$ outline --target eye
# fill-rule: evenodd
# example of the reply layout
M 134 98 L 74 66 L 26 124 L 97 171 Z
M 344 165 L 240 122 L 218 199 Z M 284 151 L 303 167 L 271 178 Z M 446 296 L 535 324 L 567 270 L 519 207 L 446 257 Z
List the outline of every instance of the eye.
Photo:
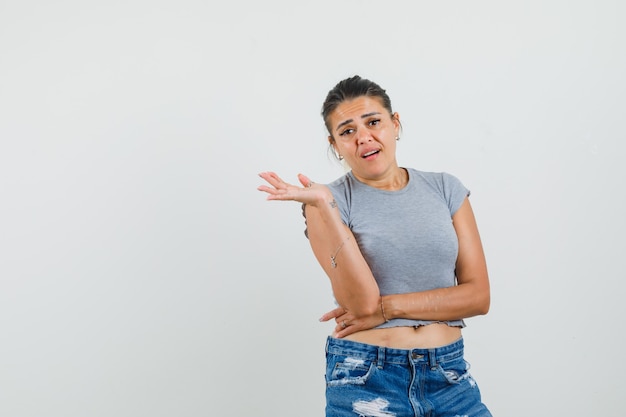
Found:
M 347 129 L 346 129 L 339 134 L 339 136 L 345 136 L 350 134 L 354 132 L 354 130 L 355 129 L 349 128 Z
M 370 126 L 375 126 L 379 124 L 381 120 L 379 119 L 372 119 L 374 120 L 370 120 L 369 123 Z

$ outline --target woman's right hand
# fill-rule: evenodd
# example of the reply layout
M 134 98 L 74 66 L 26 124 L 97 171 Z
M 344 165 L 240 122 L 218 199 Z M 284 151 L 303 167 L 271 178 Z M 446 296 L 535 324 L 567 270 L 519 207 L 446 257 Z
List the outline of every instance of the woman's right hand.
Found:
M 270 186 L 264 185 L 259 186 L 257 190 L 268 193 L 267 200 L 290 201 L 296 201 L 313 206 L 317 206 L 324 202 L 332 200 L 332 194 L 326 185 L 316 184 L 303 174 L 298 174 L 298 179 L 302 186 L 301 187 L 287 183 L 273 172 L 263 172 L 258 175 L 268 182 Z

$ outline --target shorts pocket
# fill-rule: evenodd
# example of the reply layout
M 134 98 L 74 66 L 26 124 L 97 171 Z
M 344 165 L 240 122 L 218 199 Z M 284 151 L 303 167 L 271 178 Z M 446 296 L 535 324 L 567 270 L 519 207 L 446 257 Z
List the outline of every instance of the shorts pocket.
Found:
M 355 357 L 329 354 L 327 356 L 326 379 L 327 386 L 356 385 L 361 385 L 365 384 L 375 370 L 375 365 L 373 361 Z
M 471 377 L 469 372 L 470 364 L 466 361 L 462 357 L 449 361 L 441 363 L 437 366 L 438 370 L 445 379 L 451 384 L 457 384 Z

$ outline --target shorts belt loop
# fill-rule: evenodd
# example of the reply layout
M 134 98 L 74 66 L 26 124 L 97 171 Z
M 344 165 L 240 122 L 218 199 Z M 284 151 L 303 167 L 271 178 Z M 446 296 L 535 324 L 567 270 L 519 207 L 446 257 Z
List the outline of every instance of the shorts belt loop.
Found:
M 431 368 L 435 368 L 437 364 L 437 360 L 436 353 L 435 349 L 429 349 L 428 354 L 429 352 L 429 365 Z
M 385 357 L 385 347 L 379 346 L 378 349 L 377 362 L 377 366 L 379 369 L 383 369 Z

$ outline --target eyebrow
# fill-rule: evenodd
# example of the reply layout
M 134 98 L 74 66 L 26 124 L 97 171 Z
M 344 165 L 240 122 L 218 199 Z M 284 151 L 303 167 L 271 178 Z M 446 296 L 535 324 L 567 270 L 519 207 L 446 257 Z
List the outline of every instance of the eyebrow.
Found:
M 345 125 L 353 122 L 353 119 L 349 119 L 342 122 L 337 125 L 336 130 L 338 130 Z M 361 115 L 361 119 L 362 119 L 375 115 L 382 114 L 379 112 L 372 112 L 368 113 Z

